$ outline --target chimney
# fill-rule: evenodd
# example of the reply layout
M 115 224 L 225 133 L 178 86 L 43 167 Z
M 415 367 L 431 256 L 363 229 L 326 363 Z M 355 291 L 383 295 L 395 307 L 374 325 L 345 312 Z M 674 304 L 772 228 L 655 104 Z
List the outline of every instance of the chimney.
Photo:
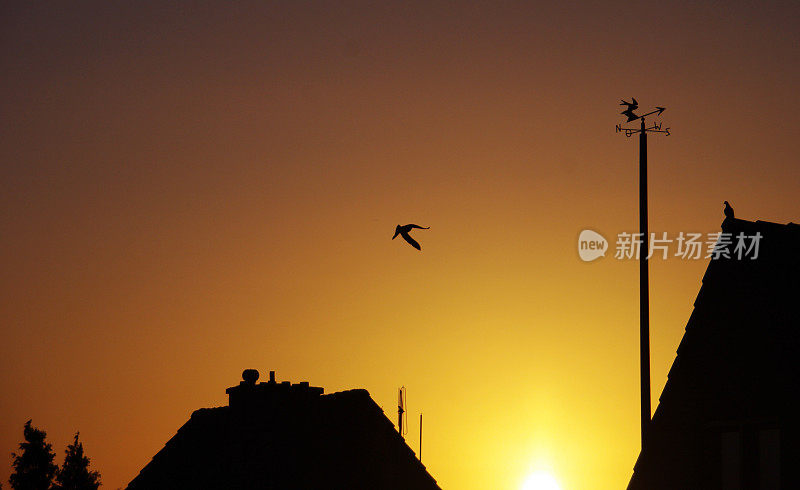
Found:
M 225 390 L 229 397 L 229 406 L 236 408 L 252 408 L 264 407 L 276 403 L 305 403 L 323 394 L 324 390 L 320 387 L 311 387 L 308 382 L 302 382 L 294 385 L 287 380 L 280 383 L 276 381 L 275 371 L 270 371 L 269 382 L 257 383 L 260 373 L 255 369 L 245 369 L 242 374 L 242 381 L 236 386 L 231 387 Z

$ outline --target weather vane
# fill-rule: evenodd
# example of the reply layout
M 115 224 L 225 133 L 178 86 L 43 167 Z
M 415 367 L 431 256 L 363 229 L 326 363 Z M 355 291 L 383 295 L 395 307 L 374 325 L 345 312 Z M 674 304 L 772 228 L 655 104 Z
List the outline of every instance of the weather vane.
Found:
M 665 107 L 658 107 L 654 110 L 641 115 L 635 113 L 639 106 L 635 98 L 631 98 L 631 102 L 627 102 L 623 99 L 620 105 L 627 107 L 621 114 L 627 117 L 626 124 L 640 119 L 640 128 L 623 128 L 620 124 L 616 124 L 616 132 L 624 132 L 627 138 L 638 133 L 640 142 L 639 149 L 639 196 L 640 244 L 639 260 L 640 264 L 639 284 L 640 298 L 640 371 L 641 395 L 641 435 L 643 448 L 651 420 L 650 377 L 649 289 L 649 270 L 648 266 L 649 248 L 647 185 L 647 133 L 654 132 L 670 135 L 669 128 L 663 129 L 661 124 L 654 124 L 648 128 L 646 124 L 645 118 L 652 115 L 659 116 L 665 111 Z
M 615 126 L 616 132 L 624 132 L 626 137 L 630 137 L 634 134 L 646 132 L 654 132 L 665 133 L 667 137 L 670 135 L 669 128 L 662 130 L 662 124 L 655 124 L 647 129 L 645 122 L 645 117 L 655 114 L 656 117 L 660 116 L 667 108 L 656 106 L 656 109 L 643 115 L 638 115 L 633 112 L 639 108 L 638 103 L 634 97 L 631 102 L 627 102 L 623 99 L 620 104 L 628 107 L 620 113 L 628 118 L 626 124 L 641 118 L 641 125 L 639 129 L 629 128 L 625 128 L 618 124 Z

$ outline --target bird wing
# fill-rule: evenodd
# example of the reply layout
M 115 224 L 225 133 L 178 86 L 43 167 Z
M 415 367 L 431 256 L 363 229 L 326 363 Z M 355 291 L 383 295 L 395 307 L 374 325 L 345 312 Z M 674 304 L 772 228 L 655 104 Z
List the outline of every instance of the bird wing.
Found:
M 416 249 L 421 251 L 421 247 L 419 243 L 412 238 L 409 234 L 405 232 L 401 232 L 401 236 L 411 245 Z
M 431 227 L 422 227 L 418 225 L 414 224 L 409 224 L 405 226 L 409 228 L 409 230 L 413 228 L 424 229 L 428 229 Z

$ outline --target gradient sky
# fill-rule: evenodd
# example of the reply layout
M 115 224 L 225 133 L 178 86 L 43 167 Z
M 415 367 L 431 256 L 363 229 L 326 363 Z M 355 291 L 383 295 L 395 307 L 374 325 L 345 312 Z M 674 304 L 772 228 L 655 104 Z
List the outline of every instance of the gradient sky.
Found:
M 117 2 L 36 3 L 6 1 L 0 9 L 0 321 L 0 455 L 16 450 L 26 419 L 46 431 L 62 462 L 64 449 L 77 429 L 106 488 L 124 487 L 197 408 L 226 404 L 225 388 L 238 382 L 242 369 L 277 370 L 278 380 L 309 381 L 329 392 L 365 387 L 394 421 L 397 387 L 407 386 L 411 448 L 418 449 L 418 415 L 425 412 L 423 462 L 445 490 L 519 489 L 526 475 L 539 468 L 553 472 L 564 489 L 620 489 L 631 475 L 639 445 L 638 286 L 637 263 L 608 257 L 586 264 L 576 256 L 579 231 L 589 227 L 611 237 L 638 228 L 638 142 L 615 133 L 621 97 L 668 108 L 662 119 L 673 135 L 650 137 L 650 231 L 719 232 L 723 199 L 731 202 L 740 218 L 785 222 L 800 220 L 797 122 L 800 69 L 800 3 L 782 2 Z M 672 259 L 651 263 L 653 401 L 657 401 L 708 262 Z M 410 222 L 432 227 L 416 233 L 422 253 L 391 237 L 396 224 Z M 0 479 L 6 482 L 11 458 L 2 457 Z

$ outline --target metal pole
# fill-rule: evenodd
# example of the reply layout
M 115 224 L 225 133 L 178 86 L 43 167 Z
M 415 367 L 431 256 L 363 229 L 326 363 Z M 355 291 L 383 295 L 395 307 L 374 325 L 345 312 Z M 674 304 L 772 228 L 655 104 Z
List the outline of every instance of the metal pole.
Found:
M 404 436 L 403 427 L 403 415 L 405 411 L 405 398 L 404 396 L 405 392 L 405 388 L 401 387 L 398 392 L 398 431 L 402 438 Z
M 422 413 L 420 413 L 420 427 L 419 446 L 420 446 L 419 453 L 419 457 L 420 463 L 422 460 L 422 424 L 423 420 Z
M 640 229 L 642 242 L 640 253 L 640 367 L 641 389 L 641 435 L 643 448 L 651 417 L 650 382 L 649 323 L 649 282 L 648 265 L 649 243 L 647 197 L 647 138 L 644 117 L 641 121 L 640 146 L 640 181 L 639 185 L 640 191 Z

